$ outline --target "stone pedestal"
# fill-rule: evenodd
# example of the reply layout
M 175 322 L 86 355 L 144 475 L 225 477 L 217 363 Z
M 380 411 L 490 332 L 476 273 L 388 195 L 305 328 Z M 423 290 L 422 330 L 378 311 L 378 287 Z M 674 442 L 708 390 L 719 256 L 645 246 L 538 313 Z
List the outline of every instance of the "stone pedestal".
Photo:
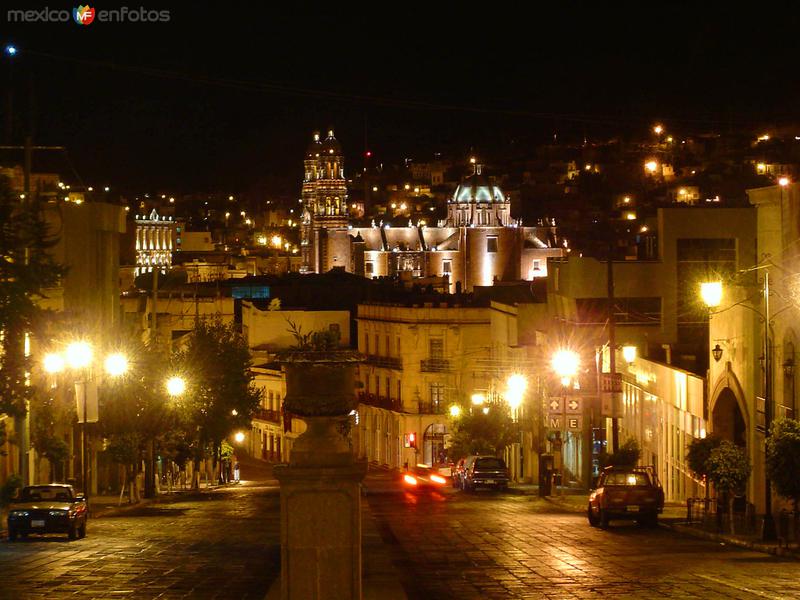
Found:
M 274 468 L 281 485 L 281 597 L 285 600 L 302 600 L 345 599 L 361 600 L 361 522 L 360 483 L 366 472 L 366 462 L 336 467 L 310 467 L 286 466 Z

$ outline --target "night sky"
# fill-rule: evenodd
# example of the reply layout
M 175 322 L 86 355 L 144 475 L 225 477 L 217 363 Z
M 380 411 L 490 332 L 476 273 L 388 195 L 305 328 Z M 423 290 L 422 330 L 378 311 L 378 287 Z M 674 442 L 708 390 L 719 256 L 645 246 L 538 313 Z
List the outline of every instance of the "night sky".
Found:
M 436 150 L 458 158 L 473 150 L 489 156 L 522 153 L 558 133 L 560 142 L 642 133 L 657 119 L 679 134 L 795 122 L 799 93 L 797 73 L 797 16 L 767 11 L 762 16 L 686 6 L 645 13 L 632 3 L 613 13 L 590 4 L 562 3 L 559 12 L 543 11 L 533 2 L 534 15 L 463 6 L 437 12 L 428 4 L 386 3 L 359 14 L 309 8 L 292 12 L 227 2 L 172 9 L 168 24 L 8 24 L 5 3 L 1 43 L 15 43 L 21 51 L 13 60 L 17 144 L 21 142 L 33 79 L 36 143 L 65 145 L 83 180 L 133 190 L 240 190 L 259 183 L 277 191 L 295 188 L 301 175 L 303 151 L 313 129 L 333 126 L 346 151 L 349 169 L 361 161 L 366 139 L 377 160 L 429 159 Z M 7 90 L 9 57 L 3 56 L 3 88 Z M 142 4 L 148 8 L 167 9 L 166 4 Z

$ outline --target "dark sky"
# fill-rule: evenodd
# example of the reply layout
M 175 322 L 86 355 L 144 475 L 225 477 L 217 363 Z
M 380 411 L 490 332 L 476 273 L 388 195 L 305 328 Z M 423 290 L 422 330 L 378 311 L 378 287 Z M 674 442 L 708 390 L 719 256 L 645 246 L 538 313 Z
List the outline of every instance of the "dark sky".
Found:
M 546 12 L 531 2 L 525 12 L 495 10 L 490 2 L 474 9 L 467 2 L 438 13 L 431 4 L 377 3 L 366 13 L 307 7 L 288 12 L 271 1 L 260 8 L 233 2 L 178 7 L 142 2 L 146 8 L 171 10 L 169 23 L 145 24 L 8 24 L 4 7 L 1 40 L 19 45 L 13 68 L 18 144 L 29 101 L 29 79 L 34 79 L 35 142 L 65 145 L 87 183 L 108 182 L 120 188 L 181 191 L 246 188 L 259 182 L 299 178 L 303 151 L 313 129 L 333 126 L 345 148 L 350 168 L 361 161 L 365 132 L 377 160 L 426 159 L 436 150 L 465 155 L 472 147 L 486 155 L 548 139 L 556 130 L 562 140 L 643 132 L 657 119 L 676 132 L 744 128 L 756 123 L 793 122 L 799 99 L 797 16 L 770 11 L 736 13 L 730 6 L 700 10 L 689 5 L 645 13 L 635 4 L 624 4 L 612 11 L 597 4 L 558 3 L 560 9 Z M 4 56 L 3 88 L 7 90 L 9 59 Z M 19 2 L 23 9 L 37 3 Z

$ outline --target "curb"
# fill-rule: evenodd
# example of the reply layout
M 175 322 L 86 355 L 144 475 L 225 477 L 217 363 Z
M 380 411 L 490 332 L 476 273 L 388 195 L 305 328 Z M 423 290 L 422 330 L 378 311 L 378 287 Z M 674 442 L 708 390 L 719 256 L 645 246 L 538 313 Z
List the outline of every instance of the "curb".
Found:
M 693 537 L 753 550 L 764 553 L 791 559 L 800 560 L 800 554 L 788 548 L 772 544 L 751 541 L 733 537 L 728 535 L 715 533 L 697 529 L 685 524 L 660 521 L 661 525 L 676 532 Z

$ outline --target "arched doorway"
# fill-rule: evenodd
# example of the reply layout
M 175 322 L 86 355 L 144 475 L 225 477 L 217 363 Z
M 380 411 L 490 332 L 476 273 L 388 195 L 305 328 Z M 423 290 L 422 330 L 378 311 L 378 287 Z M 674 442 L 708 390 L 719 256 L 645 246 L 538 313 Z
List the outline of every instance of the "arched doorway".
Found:
M 712 419 L 714 434 L 725 440 L 731 441 L 737 445 L 742 447 L 746 446 L 746 430 L 744 418 L 738 404 L 735 394 L 729 387 L 725 387 L 720 393 L 713 408 Z
M 446 426 L 438 423 L 433 423 L 426 428 L 423 437 L 423 462 L 429 465 L 443 462 L 445 456 L 444 439 L 446 432 Z

